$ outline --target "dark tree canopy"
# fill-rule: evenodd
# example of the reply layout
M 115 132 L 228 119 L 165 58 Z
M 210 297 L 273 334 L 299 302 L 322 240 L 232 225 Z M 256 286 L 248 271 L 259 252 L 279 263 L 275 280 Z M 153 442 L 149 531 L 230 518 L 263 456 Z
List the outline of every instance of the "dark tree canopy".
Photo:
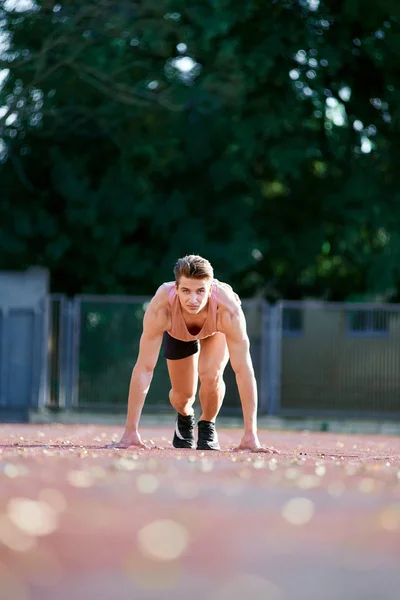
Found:
M 171 278 L 174 261 L 185 253 L 201 253 L 212 261 L 218 278 L 229 281 L 244 296 L 261 295 L 271 299 L 313 297 L 333 299 L 374 298 L 393 300 L 400 299 L 400 100 L 400 24 L 398 0 L 363 1 L 291 0 L 258 1 L 205 0 L 192 4 L 179 0 L 102 0 L 22 3 L 6 1 L 1 9 L 0 101 L 0 269 L 23 269 L 31 265 L 45 265 L 51 270 L 52 290 L 71 294 L 85 292 L 151 294 L 161 281 Z

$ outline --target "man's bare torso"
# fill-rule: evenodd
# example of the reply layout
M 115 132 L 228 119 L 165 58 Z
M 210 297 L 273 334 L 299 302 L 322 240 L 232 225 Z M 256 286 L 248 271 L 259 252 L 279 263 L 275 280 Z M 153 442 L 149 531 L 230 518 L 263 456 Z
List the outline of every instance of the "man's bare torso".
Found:
M 217 313 L 217 331 L 225 333 L 233 316 L 237 314 L 238 309 L 240 306 L 240 299 L 229 285 L 219 281 L 216 282 L 218 298 Z M 168 290 L 173 282 L 169 282 L 160 286 L 152 300 L 154 324 L 158 330 L 169 331 L 172 325 L 172 315 L 171 306 L 168 295 Z M 208 302 L 203 310 L 199 313 L 195 315 L 186 314 L 183 310 L 182 315 L 188 330 L 192 335 L 196 335 L 202 328 L 207 318 L 208 310 Z

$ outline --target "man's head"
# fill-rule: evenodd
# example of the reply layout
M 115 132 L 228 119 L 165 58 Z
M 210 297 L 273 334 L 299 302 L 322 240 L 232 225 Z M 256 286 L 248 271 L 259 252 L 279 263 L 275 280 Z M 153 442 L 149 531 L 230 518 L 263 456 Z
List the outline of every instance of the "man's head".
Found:
M 177 261 L 174 270 L 177 292 L 182 308 L 187 312 L 193 315 L 198 314 L 207 304 L 210 293 L 213 276 L 213 269 L 208 260 L 196 255 L 187 255 Z
M 188 255 L 178 259 L 174 268 L 175 282 L 179 285 L 181 277 L 197 279 L 208 279 L 212 280 L 214 275 L 212 266 L 208 260 L 198 255 Z

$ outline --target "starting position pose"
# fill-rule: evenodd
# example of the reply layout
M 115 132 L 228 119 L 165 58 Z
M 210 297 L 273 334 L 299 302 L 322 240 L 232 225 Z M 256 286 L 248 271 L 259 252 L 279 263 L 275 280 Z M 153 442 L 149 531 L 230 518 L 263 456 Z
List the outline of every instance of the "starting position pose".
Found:
M 223 401 L 225 390 L 223 373 L 229 358 L 235 374 L 241 401 L 244 421 L 244 433 L 238 449 L 256 452 L 277 452 L 273 449 L 261 446 L 257 433 L 257 389 L 251 357 L 245 319 L 239 298 L 228 285 L 214 279 L 213 269 L 208 260 L 196 255 L 190 255 L 178 260 L 174 269 L 175 281 L 162 284 L 152 299 L 145 313 L 138 357 L 131 376 L 125 432 L 121 440 L 116 446 L 124 448 L 131 446 L 146 447 L 141 439 L 138 428 L 143 405 L 150 386 L 162 341 L 171 384 L 169 399 L 177 414 L 173 443 L 175 448 L 196 448 L 200 450 L 220 450 L 215 421 Z M 199 394 L 202 413 L 198 422 L 197 447 L 195 439 L 195 422 L 193 406 L 199 378 L 200 382 Z

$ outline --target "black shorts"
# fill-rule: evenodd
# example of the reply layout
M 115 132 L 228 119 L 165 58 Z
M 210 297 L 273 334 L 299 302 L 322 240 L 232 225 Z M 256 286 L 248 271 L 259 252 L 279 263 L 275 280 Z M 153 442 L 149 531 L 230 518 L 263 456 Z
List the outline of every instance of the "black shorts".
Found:
M 163 339 L 163 348 L 164 358 L 172 360 L 177 360 L 185 358 L 190 356 L 198 352 L 200 348 L 200 342 L 197 340 L 186 342 L 187 341 L 182 341 L 172 337 L 168 332 L 164 332 Z

